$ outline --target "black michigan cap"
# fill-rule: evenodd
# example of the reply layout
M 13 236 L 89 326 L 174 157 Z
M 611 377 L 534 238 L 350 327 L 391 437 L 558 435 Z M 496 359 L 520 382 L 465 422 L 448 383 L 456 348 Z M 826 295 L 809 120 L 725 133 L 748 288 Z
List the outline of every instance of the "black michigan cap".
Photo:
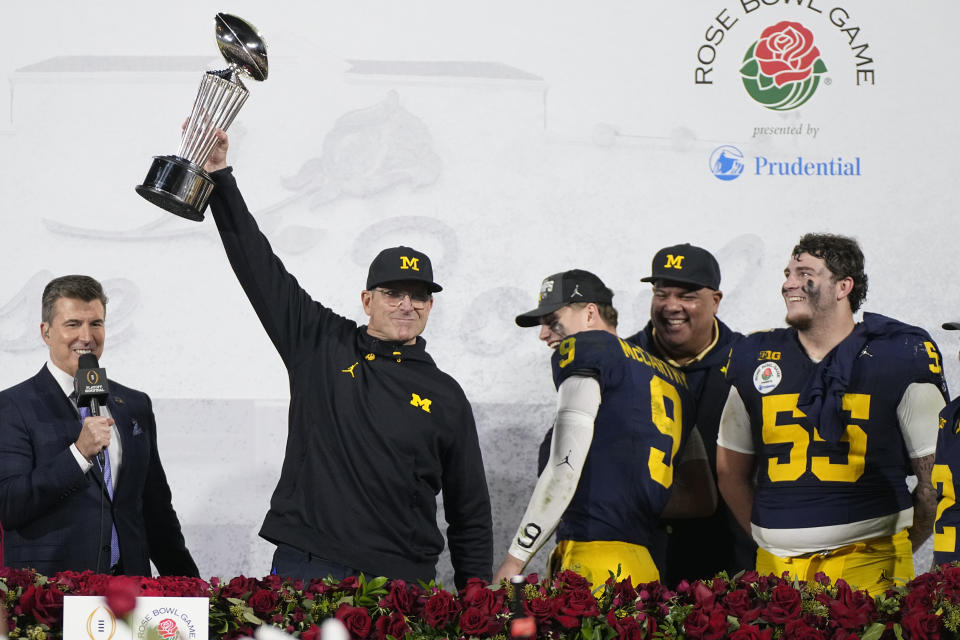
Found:
M 704 287 L 714 290 L 719 290 L 721 278 L 718 262 L 710 252 L 702 248 L 687 243 L 664 248 L 657 252 L 652 262 L 652 275 L 641 279 L 642 282 L 654 282 L 658 280 L 665 280 Z
M 587 271 L 575 269 L 551 275 L 544 279 L 541 285 L 538 300 L 538 306 L 532 310 L 517 316 L 515 320 L 520 327 L 530 327 L 538 325 L 542 316 L 549 314 L 567 305 L 578 302 L 612 304 L 613 292 L 605 286 L 597 276 Z
M 431 261 L 427 255 L 409 247 L 400 246 L 386 249 L 378 254 L 370 264 L 366 285 L 366 289 L 370 290 L 377 286 L 385 283 L 406 280 L 424 282 L 430 292 L 438 292 L 442 290 L 441 286 L 433 281 L 433 277 Z

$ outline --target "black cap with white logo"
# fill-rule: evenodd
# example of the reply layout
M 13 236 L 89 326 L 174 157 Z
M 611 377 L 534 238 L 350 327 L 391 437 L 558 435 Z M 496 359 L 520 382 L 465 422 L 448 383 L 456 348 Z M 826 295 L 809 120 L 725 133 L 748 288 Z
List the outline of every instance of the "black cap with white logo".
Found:
M 409 247 L 400 246 L 382 250 L 374 259 L 370 265 L 365 289 L 370 290 L 377 286 L 385 283 L 401 281 L 417 281 L 425 283 L 429 291 L 438 292 L 442 290 L 441 286 L 433 281 L 433 277 L 431 261 L 427 255 Z
M 657 252 L 652 262 L 652 275 L 641 279 L 642 282 L 653 282 L 663 280 L 719 290 L 721 277 L 718 262 L 712 254 L 705 249 L 685 243 L 664 248 Z
M 553 312 L 567 305 L 578 302 L 612 304 L 613 292 L 595 275 L 587 271 L 575 269 L 551 275 L 544 279 L 541 285 L 538 300 L 538 306 L 534 309 L 517 316 L 515 320 L 520 327 L 531 327 L 540 324 L 540 318 Z

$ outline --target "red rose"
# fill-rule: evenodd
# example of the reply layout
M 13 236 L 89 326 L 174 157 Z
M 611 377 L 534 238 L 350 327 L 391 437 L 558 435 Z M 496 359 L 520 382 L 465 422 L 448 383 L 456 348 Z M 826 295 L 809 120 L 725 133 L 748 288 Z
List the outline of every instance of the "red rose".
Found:
M 345 591 L 353 593 L 359 588 L 358 578 L 355 576 L 348 576 L 339 582 L 335 587 L 335 591 Z
M 933 640 L 941 637 L 940 630 L 940 618 L 936 614 L 925 612 L 902 617 L 901 623 L 905 632 L 905 636 L 915 640 Z
M 377 638 L 380 640 L 386 640 L 386 636 L 389 635 L 395 638 L 402 638 L 408 633 L 410 629 L 405 619 L 403 614 L 395 611 L 387 615 L 382 615 L 377 619 L 376 624 Z
M 559 601 L 548 597 L 539 597 L 523 601 L 524 607 L 526 613 L 534 617 L 538 624 L 542 624 L 550 621 L 557 612 Z
M 362 639 L 367 638 L 371 630 L 371 618 L 366 608 L 350 606 L 344 603 L 336 610 L 335 615 L 336 619 L 340 620 L 354 639 Z
M 733 615 L 743 622 L 749 622 L 756 618 L 759 614 L 760 607 L 753 607 L 754 603 L 746 589 L 741 588 L 728 593 L 723 599 L 723 606 Z M 750 610 L 756 612 L 749 619 L 744 620 Z
M 618 621 L 613 611 L 608 614 L 608 622 L 617 632 L 618 640 L 642 640 L 644 636 L 643 632 L 643 628 L 634 616 L 628 616 Z
M 448 591 L 439 590 L 427 599 L 424 609 L 424 617 L 429 625 L 434 628 L 439 629 L 448 624 L 459 611 L 459 605 Z
M 413 594 L 407 589 L 407 585 L 405 581 L 399 579 L 391 581 L 389 593 L 380 600 L 379 604 L 380 608 L 391 609 L 404 615 L 408 615 L 412 612 L 415 601 Z
M 715 600 L 715 595 L 712 589 L 698 580 L 693 587 L 693 596 L 695 604 L 700 607 L 707 609 L 712 608 Z
M 785 640 L 825 640 L 826 636 L 823 632 L 808 625 L 802 620 L 797 619 L 787 622 L 784 629 L 784 635 L 781 637 Z
M 710 610 L 696 609 L 683 622 L 685 634 L 691 638 L 699 638 L 703 640 L 718 640 L 725 637 L 729 626 L 724 611 L 718 606 Z
M 733 632 L 728 636 L 730 640 L 770 640 L 772 636 L 772 629 L 765 629 L 761 630 L 759 627 L 752 625 L 742 625 L 739 629 Z
M 469 607 L 463 611 L 460 617 L 459 625 L 461 630 L 468 635 L 478 635 L 490 633 L 491 627 L 494 627 L 495 621 L 491 620 L 491 616 L 476 607 Z
M 561 613 L 571 616 L 575 616 L 582 617 L 599 615 L 596 598 L 587 590 L 576 590 L 568 593 L 564 596 L 559 609 Z
M 568 589 L 579 590 L 583 589 L 590 590 L 590 583 L 584 577 L 570 570 L 562 570 L 554 578 L 554 586 L 562 591 Z
M 279 590 L 283 586 L 284 580 L 281 576 L 274 574 L 269 574 L 257 582 L 261 588 L 268 588 L 274 590 Z
M 820 52 L 813 44 L 813 34 L 805 27 L 798 22 L 782 21 L 763 31 L 754 51 L 754 55 L 763 74 L 773 79 L 777 87 L 781 87 L 785 84 L 806 79 L 812 74 L 814 64 L 820 57 Z
M 223 597 L 243 598 L 253 591 L 256 586 L 256 579 L 243 576 L 237 576 L 230 580 L 228 584 L 222 588 L 221 593 Z
M 320 634 L 320 627 L 312 623 L 309 628 L 303 631 L 300 637 L 303 640 L 319 640 Z
M 35 571 L 28 569 L 15 569 L 8 567 L 0 567 L 0 578 L 5 579 L 8 586 L 15 588 L 24 588 L 34 583 Z
M 762 615 L 765 620 L 774 624 L 782 624 L 798 618 L 801 612 L 801 598 L 798 592 L 792 587 L 785 584 L 779 584 L 771 591 L 771 600 L 764 609 Z
M 631 578 L 629 575 L 627 578 L 619 582 L 614 585 L 613 597 L 611 605 L 613 608 L 634 604 L 638 596 L 636 589 L 633 588 Z
M 865 591 L 852 591 L 847 583 L 840 578 L 837 582 L 838 593 L 837 599 L 829 602 L 830 619 L 844 629 L 858 629 L 868 624 L 874 616 L 876 608 L 874 599 Z
M 507 590 L 502 588 L 494 591 L 487 587 L 486 582 L 481 580 L 471 579 L 466 586 L 460 593 L 460 598 L 462 603 L 465 608 L 472 607 L 476 607 L 488 614 L 492 615 L 500 612 L 504 601 Z
M 279 599 L 279 595 L 275 592 L 265 589 L 260 589 L 252 594 L 248 599 L 247 603 L 258 617 L 263 618 L 274 612 L 277 606 Z
M 57 622 L 62 622 L 63 594 L 56 586 L 38 588 L 30 584 L 20 597 L 20 604 L 24 613 L 33 615 L 39 623 L 50 626 Z
M 105 595 L 107 605 L 112 612 L 117 616 L 123 618 L 133 611 L 136 605 L 136 598 L 140 592 L 139 581 L 135 578 L 124 576 L 118 576 L 111 580 L 107 588 Z

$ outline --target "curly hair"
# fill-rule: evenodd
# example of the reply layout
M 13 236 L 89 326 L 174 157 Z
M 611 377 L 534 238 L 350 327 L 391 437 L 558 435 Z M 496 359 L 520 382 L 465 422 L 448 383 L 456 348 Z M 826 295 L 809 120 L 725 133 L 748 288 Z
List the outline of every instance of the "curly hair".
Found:
M 864 255 L 856 240 L 845 236 L 823 233 L 808 233 L 801 237 L 797 245 L 793 248 L 792 255 L 795 258 L 804 253 L 823 260 L 832 275 L 832 281 L 836 282 L 848 277 L 852 278 L 854 284 L 848 298 L 852 311 L 856 312 L 861 306 L 866 297 L 868 285 L 868 278 L 864 270 Z

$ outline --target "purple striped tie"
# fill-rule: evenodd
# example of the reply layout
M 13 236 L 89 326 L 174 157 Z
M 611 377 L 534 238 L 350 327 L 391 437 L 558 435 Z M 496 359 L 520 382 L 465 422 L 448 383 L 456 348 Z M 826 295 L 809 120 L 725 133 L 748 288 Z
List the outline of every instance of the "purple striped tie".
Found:
M 104 465 L 101 469 L 109 497 L 113 499 L 114 492 L 112 480 L 112 473 L 109 452 L 107 448 L 103 449 L 104 459 Z M 110 564 L 111 568 L 116 565 L 119 560 L 119 546 L 118 537 L 115 525 L 111 525 L 111 541 Z M 90 411 L 88 407 L 80 407 L 79 410 L 81 418 L 81 422 L 91 415 Z M 96 457 L 98 467 L 100 467 L 99 462 L 99 457 Z

